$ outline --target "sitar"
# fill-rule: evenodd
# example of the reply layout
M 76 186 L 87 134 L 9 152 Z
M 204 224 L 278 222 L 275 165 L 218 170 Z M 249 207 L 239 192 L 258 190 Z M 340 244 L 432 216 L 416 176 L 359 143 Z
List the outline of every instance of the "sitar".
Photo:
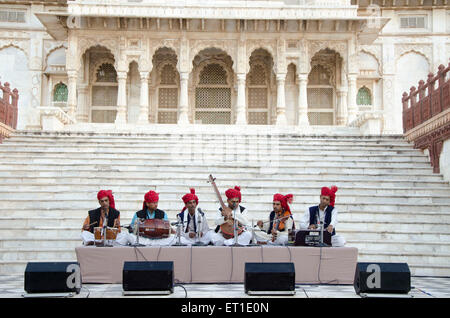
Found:
M 224 238 L 227 239 L 234 238 L 234 224 L 234 220 L 231 216 L 230 218 L 225 220 L 229 221 L 227 220 L 233 221 L 233 222 L 226 222 L 221 225 L 220 226 L 221 231 Z M 209 181 L 211 184 L 222 208 L 222 215 L 227 207 L 225 205 L 215 182 L 216 179 L 210 174 L 209 177 Z M 243 231 L 243 226 L 238 223 L 237 224 L 237 232 L 239 236 Z

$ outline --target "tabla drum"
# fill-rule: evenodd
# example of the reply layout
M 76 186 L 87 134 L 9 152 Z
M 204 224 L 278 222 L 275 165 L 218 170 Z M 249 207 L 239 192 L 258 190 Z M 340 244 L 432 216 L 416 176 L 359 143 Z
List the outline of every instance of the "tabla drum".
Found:
M 154 239 L 168 238 L 170 235 L 170 225 L 169 221 L 164 220 L 160 219 L 146 219 L 143 223 L 139 225 L 139 235 L 147 238 Z
M 117 236 L 118 232 L 119 234 L 119 229 L 117 228 L 113 228 L 107 227 L 106 230 L 106 240 L 116 240 Z M 102 227 L 95 227 L 94 230 L 94 236 L 95 240 L 100 241 L 104 239 L 102 233 Z

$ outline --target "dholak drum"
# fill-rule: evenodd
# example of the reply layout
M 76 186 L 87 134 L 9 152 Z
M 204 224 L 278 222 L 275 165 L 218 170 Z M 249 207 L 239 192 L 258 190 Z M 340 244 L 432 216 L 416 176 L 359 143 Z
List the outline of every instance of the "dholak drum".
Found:
M 164 220 L 160 219 L 147 219 L 143 222 L 144 223 L 139 225 L 139 235 L 145 237 L 152 239 L 156 239 L 167 238 L 170 236 L 170 225 L 169 221 Z
M 107 227 L 106 230 L 106 240 L 116 240 L 119 229 L 117 228 L 113 228 Z M 94 230 L 94 238 L 99 241 L 103 240 L 102 229 L 101 227 L 95 227 Z

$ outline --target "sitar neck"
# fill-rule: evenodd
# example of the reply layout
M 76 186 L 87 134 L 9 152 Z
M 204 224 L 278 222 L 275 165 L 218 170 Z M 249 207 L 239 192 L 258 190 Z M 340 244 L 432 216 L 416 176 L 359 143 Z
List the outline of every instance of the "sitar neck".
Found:
M 225 205 L 219 191 L 212 175 L 211 174 L 209 178 L 216 195 L 223 210 L 224 208 L 225 210 Z

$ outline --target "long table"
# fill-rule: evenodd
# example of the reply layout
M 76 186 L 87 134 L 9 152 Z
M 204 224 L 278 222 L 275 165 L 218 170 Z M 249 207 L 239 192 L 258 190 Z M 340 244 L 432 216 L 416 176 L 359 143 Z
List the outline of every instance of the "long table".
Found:
M 187 246 L 153 247 L 106 247 L 82 246 L 75 249 L 78 261 L 80 265 L 83 283 L 122 283 L 122 277 L 123 265 L 125 261 L 174 261 L 174 279 L 182 283 L 244 283 L 244 270 L 246 262 L 293 262 L 295 266 L 295 283 L 314 284 L 353 284 L 358 252 L 358 249 L 353 247 L 325 248 L 290 246 L 233 247 L 217 246 L 191 247 Z

